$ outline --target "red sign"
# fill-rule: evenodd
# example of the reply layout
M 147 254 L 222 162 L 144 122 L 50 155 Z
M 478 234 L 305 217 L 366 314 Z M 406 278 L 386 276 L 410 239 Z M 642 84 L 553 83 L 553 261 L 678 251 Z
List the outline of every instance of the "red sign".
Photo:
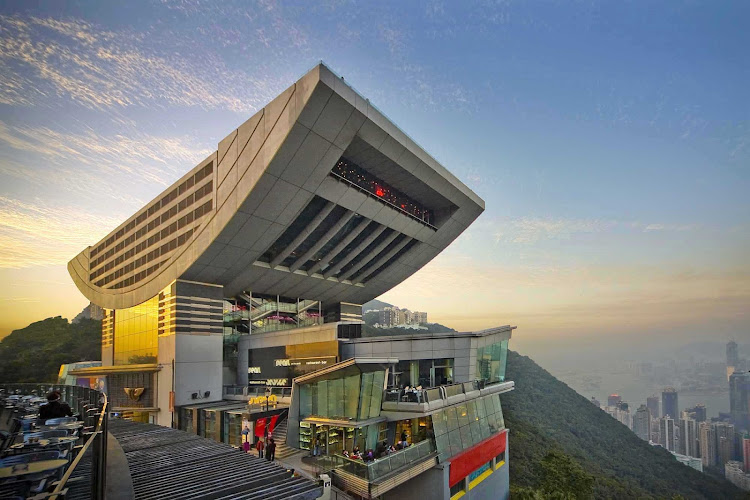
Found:
M 452 487 L 471 473 L 500 454 L 505 452 L 507 441 L 507 428 L 499 433 L 477 444 L 455 456 L 450 461 L 449 486 Z
M 279 417 L 279 415 L 273 415 L 270 420 L 268 426 L 268 434 L 271 434 L 275 428 L 277 422 Z
M 266 418 L 259 418 L 255 423 L 255 430 L 254 435 L 257 437 L 264 437 L 265 434 Z

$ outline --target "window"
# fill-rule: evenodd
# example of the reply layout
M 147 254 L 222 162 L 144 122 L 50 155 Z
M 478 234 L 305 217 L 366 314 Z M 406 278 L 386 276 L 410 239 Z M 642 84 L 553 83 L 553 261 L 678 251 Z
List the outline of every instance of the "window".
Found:
M 450 494 L 451 500 L 456 500 L 462 497 L 465 493 L 465 480 L 461 480 L 450 488 Z

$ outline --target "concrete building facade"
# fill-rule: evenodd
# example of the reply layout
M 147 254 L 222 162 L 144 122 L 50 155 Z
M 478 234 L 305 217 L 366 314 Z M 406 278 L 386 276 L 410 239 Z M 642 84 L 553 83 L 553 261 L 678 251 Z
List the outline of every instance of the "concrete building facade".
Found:
M 102 366 L 78 370 L 77 375 L 104 377 L 114 410 L 144 421 L 188 429 L 218 437 L 238 435 L 243 413 L 231 397 L 265 393 L 293 399 L 292 381 L 362 356 L 385 357 L 383 384 L 365 383 L 373 398 L 390 388 L 433 388 L 450 400 L 459 385 L 465 398 L 475 389 L 492 395 L 495 433 L 474 435 L 473 446 L 483 446 L 481 456 L 498 452 L 483 464 L 445 452 L 420 478 L 442 477 L 437 489 L 449 496 L 460 480 L 471 498 L 507 497 L 507 441 L 496 387 L 513 388 L 503 377 L 511 326 L 461 334 L 416 334 L 396 339 L 362 338 L 362 305 L 403 281 L 441 252 L 484 211 L 484 202 L 326 66 L 321 63 L 219 142 L 216 150 L 126 221 L 70 261 L 68 271 L 81 293 L 102 310 Z M 426 321 L 426 313 L 416 312 L 411 320 Z M 411 484 L 403 477 L 396 486 Z

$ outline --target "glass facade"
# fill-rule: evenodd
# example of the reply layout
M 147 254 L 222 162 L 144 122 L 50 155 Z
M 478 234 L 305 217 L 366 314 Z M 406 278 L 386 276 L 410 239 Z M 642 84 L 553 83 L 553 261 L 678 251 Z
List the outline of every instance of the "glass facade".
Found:
M 130 308 L 116 310 L 114 316 L 114 355 L 113 359 L 115 365 L 141 364 L 157 363 L 159 297 L 157 296 L 145 302 Z
M 505 381 L 505 374 L 508 344 L 508 339 L 500 342 L 483 347 L 477 348 L 476 375 L 477 379 L 485 381 L 485 383 L 493 383 Z
M 495 394 L 468 401 L 459 405 L 449 407 L 432 414 L 432 425 L 440 462 L 478 443 L 505 428 L 499 395 Z
M 453 383 L 453 376 L 454 358 L 441 358 L 437 359 L 408 360 L 400 361 L 389 369 L 389 376 L 388 387 L 405 387 L 409 386 L 414 387 L 420 386 L 425 387 L 433 387 Z
M 385 370 L 362 372 L 356 367 L 349 367 L 336 373 L 336 378 L 315 381 L 310 383 L 300 385 L 300 419 L 311 417 L 363 420 L 380 416 L 381 405 L 386 373 Z

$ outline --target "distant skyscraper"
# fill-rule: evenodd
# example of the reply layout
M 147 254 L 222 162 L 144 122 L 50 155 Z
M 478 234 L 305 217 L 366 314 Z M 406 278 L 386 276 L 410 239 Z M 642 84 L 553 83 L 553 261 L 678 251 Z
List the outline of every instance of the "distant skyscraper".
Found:
M 727 366 L 736 366 L 739 359 L 738 352 L 738 345 L 735 341 L 730 341 L 726 346 Z
M 736 369 L 739 363 L 738 346 L 736 342 L 730 341 L 726 346 L 726 351 L 727 377 L 729 381 L 729 378 Z
M 735 429 L 734 425 L 724 422 L 716 422 L 711 424 L 714 431 L 716 443 L 716 464 L 722 467 L 727 462 L 733 459 L 734 451 Z
M 608 398 L 608 406 L 617 407 L 620 402 L 621 402 L 622 398 L 617 394 L 611 394 Z
M 742 439 L 743 461 L 743 468 L 745 473 L 750 473 L 750 434 L 746 433 Z
M 649 441 L 651 436 L 651 413 L 648 407 L 642 404 L 636 411 L 633 418 L 633 432 L 639 437 L 644 440 Z
M 660 401 L 658 395 L 654 395 L 647 398 L 647 402 L 646 405 L 650 411 L 652 418 L 657 418 L 661 415 L 660 408 Z
M 729 377 L 730 395 L 730 411 L 734 424 L 738 430 L 750 430 L 750 372 L 744 372 L 736 371 Z
M 673 419 L 666 417 L 662 417 L 659 421 L 659 444 L 669 451 L 674 452 L 675 451 L 675 422 Z
M 678 394 L 674 388 L 669 387 L 665 389 L 662 393 L 662 416 L 669 416 L 673 418 L 679 418 L 678 401 Z
M 683 413 L 697 422 L 702 422 L 706 421 L 707 417 L 706 409 L 705 405 L 701 404 L 697 404 L 691 408 L 686 408 Z
M 715 466 L 717 454 L 716 445 L 715 429 L 711 424 L 707 422 L 700 423 L 700 450 L 702 462 L 704 466 Z
M 679 420 L 679 438 L 678 453 L 692 457 L 699 457 L 699 444 L 697 432 L 698 432 L 697 424 L 695 420 L 688 418 L 684 418 Z

